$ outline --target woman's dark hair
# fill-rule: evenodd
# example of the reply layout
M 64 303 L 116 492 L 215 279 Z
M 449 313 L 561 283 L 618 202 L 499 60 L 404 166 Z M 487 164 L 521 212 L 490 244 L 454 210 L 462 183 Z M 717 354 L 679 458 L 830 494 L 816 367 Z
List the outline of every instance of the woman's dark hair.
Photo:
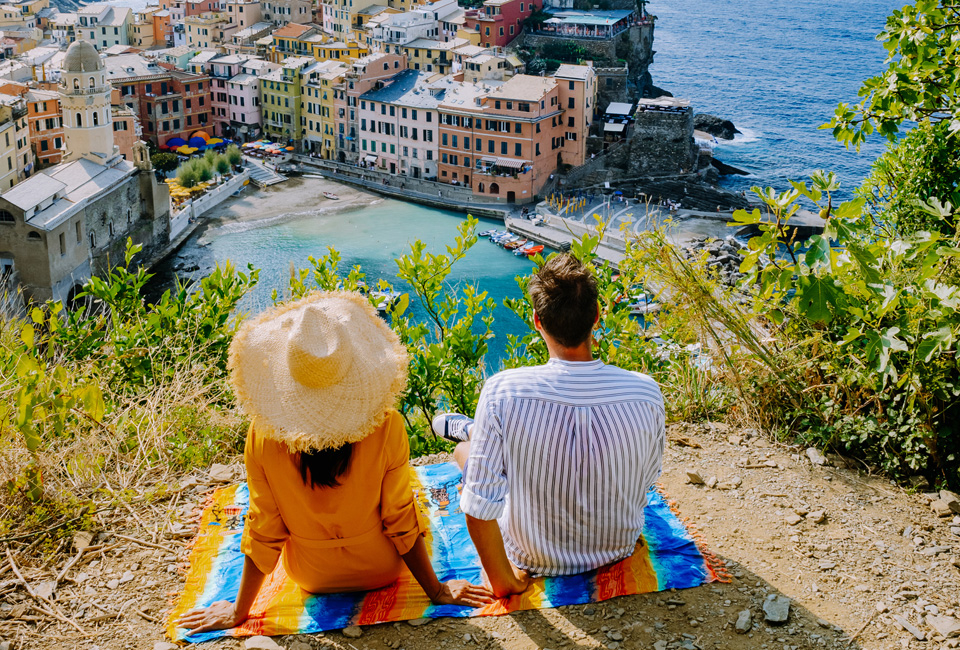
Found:
M 338 478 L 347 470 L 351 458 L 353 445 L 349 443 L 337 449 L 325 449 L 317 451 L 301 452 L 298 459 L 299 471 L 305 485 L 309 485 L 313 488 L 320 487 L 336 487 L 340 484 Z

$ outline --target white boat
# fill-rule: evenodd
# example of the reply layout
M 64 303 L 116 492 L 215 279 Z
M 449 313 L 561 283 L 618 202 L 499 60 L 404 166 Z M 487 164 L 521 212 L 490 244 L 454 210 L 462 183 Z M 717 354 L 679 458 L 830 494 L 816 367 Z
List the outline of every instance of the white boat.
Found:
M 526 243 L 515 250 L 514 253 L 516 256 L 520 256 L 525 255 L 527 251 L 535 246 L 537 244 L 532 240 L 528 240 Z
M 479 237 L 489 237 L 498 232 L 495 230 L 487 230 L 479 233 L 478 234 Z
M 503 238 L 504 238 L 512 234 L 507 231 L 494 231 L 490 236 L 490 241 L 496 242 Z
M 630 313 L 634 315 L 644 315 L 653 314 L 659 312 L 661 305 L 655 301 L 653 297 L 643 293 L 632 297 L 629 305 Z
M 374 291 L 370 291 L 368 295 L 376 301 L 376 307 L 378 311 L 385 312 L 399 301 L 403 294 L 402 292 L 381 290 L 376 290 Z
M 321 194 L 326 198 L 332 200 L 339 200 L 339 196 L 331 192 L 326 192 L 326 191 Z
M 316 179 L 324 179 L 324 176 L 320 175 L 321 174 L 309 173 L 305 173 L 304 172 L 303 177 L 307 178 Z
M 520 240 L 520 236 L 512 234 L 508 236 L 500 239 L 497 242 L 498 245 L 503 246 L 508 243 L 518 241 Z

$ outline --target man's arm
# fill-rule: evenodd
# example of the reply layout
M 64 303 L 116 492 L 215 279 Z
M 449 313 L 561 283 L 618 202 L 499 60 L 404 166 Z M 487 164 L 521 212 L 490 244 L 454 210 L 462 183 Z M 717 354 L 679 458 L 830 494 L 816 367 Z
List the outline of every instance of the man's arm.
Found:
M 524 571 L 516 567 L 507 557 L 499 525 L 496 520 L 483 520 L 467 515 L 466 520 L 469 533 L 474 543 L 491 588 L 495 596 L 499 598 L 523 592 L 529 584 L 529 575 Z

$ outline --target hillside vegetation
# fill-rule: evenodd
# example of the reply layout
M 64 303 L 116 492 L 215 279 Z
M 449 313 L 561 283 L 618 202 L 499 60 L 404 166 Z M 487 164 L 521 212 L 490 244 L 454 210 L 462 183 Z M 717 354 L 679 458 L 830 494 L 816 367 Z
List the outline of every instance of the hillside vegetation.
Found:
M 893 13 L 881 38 L 890 53 L 889 68 L 864 83 L 859 106 L 841 105 L 829 126 L 839 141 L 853 147 L 879 132 L 891 144 L 853 200 L 835 205 L 836 179 L 823 171 L 785 191 L 756 188 L 765 208 L 735 213 L 735 223 L 758 228 L 740 270 L 746 275 L 734 288 L 721 282 L 705 256 L 673 247 L 660 231 L 630 242 L 627 261 L 617 274 L 593 256 L 604 230 L 575 242 L 572 253 L 594 265 L 601 289 L 601 320 L 596 333 L 596 356 L 610 363 L 651 374 L 662 386 L 672 421 L 727 419 L 753 423 L 770 436 L 815 444 L 853 459 L 863 470 L 955 488 L 960 482 L 960 364 L 956 355 L 960 333 L 960 242 L 957 234 L 960 118 L 957 114 L 959 9 L 930 0 Z M 239 270 L 227 263 L 193 285 L 180 284 L 149 305 L 142 296 L 149 274 L 135 265 L 138 249 L 130 245 L 123 265 L 85 285 L 86 307 L 66 314 L 59 304 L 31 305 L 27 320 L 7 320 L 0 325 L 0 479 L 4 483 L 0 539 L 51 552 L 74 530 L 87 526 L 94 511 L 170 496 L 184 472 L 230 458 L 241 450 L 245 426 L 226 381 L 226 352 L 243 315 L 236 310 L 240 300 L 258 281 L 257 269 Z M 472 413 L 488 368 L 488 341 L 497 334 L 496 314 L 508 309 L 531 326 L 525 337 L 509 337 L 504 367 L 542 363 L 548 353 L 533 330 L 531 308 L 523 298 L 496 305 L 480 286 L 452 287 L 446 282 L 452 268 L 476 242 L 474 220 L 467 219 L 446 252 L 430 252 L 418 241 L 397 262 L 398 278 L 412 289 L 389 314 L 392 325 L 410 352 L 409 385 L 400 402 L 415 456 L 446 449 L 428 430 L 429 417 L 440 408 Z M 364 277 L 362 268 L 342 269 L 338 252 L 332 251 L 297 272 L 273 300 L 294 298 L 315 289 L 358 289 Z M 623 296 L 640 284 L 657 289 L 670 306 L 646 332 L 631 316 Z M 801 205 L 817 209 L 828 225 L 823 233 L 803 243 L 795 241 L 788 223 Z M 413 319 L 409 301 L 418 301 L 428 318 Z M 918 123 L 904 136 L 903 123 Z

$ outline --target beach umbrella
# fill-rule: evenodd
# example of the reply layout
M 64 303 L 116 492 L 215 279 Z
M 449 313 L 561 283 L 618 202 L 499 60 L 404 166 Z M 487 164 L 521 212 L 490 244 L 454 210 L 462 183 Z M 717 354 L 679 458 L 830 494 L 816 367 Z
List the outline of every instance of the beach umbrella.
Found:
M 295 150 L 295 148 L 291 146 L 287 146 L 289 147 L 286 147 L 286 151 L 291 152 Z
M 196 147 L 198 148 L 207 146 L 207 139 L 195 136 L 191 137 L 188 143 L 190 147 Z
M 188 143 L 182 138 L 178 137 L 174 137 L 169 139 L 166 144 L 170 148 L 174 149 L 182 146 Z
M 202 138 L 205 142 L 210 139 L 210 135 L 202 131 L 196 131 L 191 136 L 191 140 L 195 138 Z
M 221 144 L 225 141 L 219 138 L 211 138 L 211 139 L 207 141 L 207 145 L 210 145 Z

